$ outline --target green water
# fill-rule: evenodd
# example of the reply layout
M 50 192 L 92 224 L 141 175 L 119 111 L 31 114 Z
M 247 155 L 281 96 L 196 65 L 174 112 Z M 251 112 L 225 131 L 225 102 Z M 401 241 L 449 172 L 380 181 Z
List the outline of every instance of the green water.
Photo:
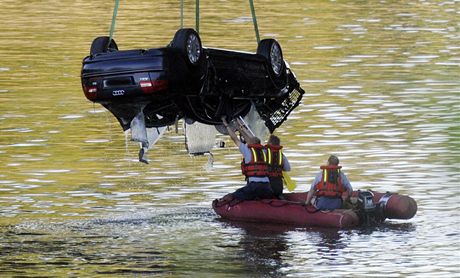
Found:
M 300 184 L 296 191 L 306 191 L 318 167 L 330 153 L 338 154 L 354 188 L 397 192 L 415 197 L 419 207 L 417 215 L 409 221 L 389 221 L 382 227 L 371 230 L 331 231 L 256 226 L 221 222 L 210 207 L 211 201 L 240 187 L 244 183 L 239 171 L 240 156 L 227 137 L 220 137 L 229 147 L 213 151 L 215 162 L 211 170 L 205 157 L 190 157 L 186 154 L 181 127 L 178 134 L 172 127 L 150 152 L 150 165 L 137 163 L 138 145 L 129 141 L 112 115 L 98 105 L 88 102 L 82 93 L 80 79 L 81 60 L 88 54 L 91 42 L 95 37 L 108 34 L 113 6 L 112 1 L 0 1 L 0 233 L 0 276 L 133 276 L 137 275 L 182 276 L 284 276 L 307 277 L 311 275 L 329 277 L 454 277 L 460 267 L 459 230 L 460 139 L 460 1 L 255 1 L 261 38 L 274 37 L 281 43 L 284 55 L 306 92 L 302 103 L 276 132 L 280 136 L 293 169 L 291 175 Z M 179 1 L 121 1 L 114 38 L 120 49 L 161 47 L 169 43 L 180 24 Z M 247 1 L 201 1 L 200 35 L 205 46 L 255 52 L 256 42 Z M 185 1 L 185 26 L 194 27 L 194 3 Z

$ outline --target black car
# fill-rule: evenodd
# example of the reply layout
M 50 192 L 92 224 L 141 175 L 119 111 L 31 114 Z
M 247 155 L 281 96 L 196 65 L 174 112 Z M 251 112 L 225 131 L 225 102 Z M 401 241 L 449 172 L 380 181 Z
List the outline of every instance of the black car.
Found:
M 283 59 L 281 47 L 275 39 L 265 39 L 260 42 L 256 54 L 244 52 L 203 47 L 198 33 L 191 29 L 179 29 L 168 47 L 119 51 L 116 43 L 108 37 L 98 37 L 92 43 L 89 56 L 84 58 L 81 76 L 82 86 L 87 99 L 101 104 L 115 115 L 124 130 L 130 129 L 131 120 L 143 110 L 146 127 L 159 127 L 174 124 L 180 117 L 211 125 L 222 125 L 221 116 L 226 116 L 231 119 L 240 116 L 245 116 L 253 104 L 271 132 L 284 122 L 289 114 L 299 103 L 304 93 L 291 70 Z

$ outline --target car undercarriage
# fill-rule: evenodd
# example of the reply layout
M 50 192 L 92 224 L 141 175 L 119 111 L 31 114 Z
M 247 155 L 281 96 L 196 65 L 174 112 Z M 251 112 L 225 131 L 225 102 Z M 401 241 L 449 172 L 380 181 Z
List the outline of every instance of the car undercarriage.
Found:
M 266 127 L 271 133 L 284 122 L 292 111 L 299 105 L 304 93 L 294 74 L 284 60 L 279 43 L 273 39 L 265 39 L 260 42 L 256 53 L 252 53 L 203 47 L 198 33 L 191 29 L 179 29 L 169 45 L 161 48 L 128 50 L 119 50 L 115 41 L 107 37 L 98 37 L 92 43 L 89 56 L 84 58 L 81 75 L 82 85 L 85 96 L 91 101 L 101 104 L 117 118 L 123 130 L 133 129 L 133 125 L 142 125 L 146 128 L 160 128 L 174 124 L 180 119 L 184 119 L 189 123 L 198 122 L 205 125 L 215 125 L 219 131 L 223 116 L 230 120 L 247 116 L 249 112 L 255 110 L 258 116 L 264 121 Z M 146 146 L 150 145 L 144 140 L 140 140 Z

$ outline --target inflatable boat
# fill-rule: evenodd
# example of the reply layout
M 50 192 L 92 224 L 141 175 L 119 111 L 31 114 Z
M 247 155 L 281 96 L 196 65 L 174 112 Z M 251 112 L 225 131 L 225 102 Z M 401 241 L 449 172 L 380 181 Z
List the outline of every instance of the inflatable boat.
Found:
M 355 201 L 353 205 L 350 202 L 352 208 L 344 209 L 338 209 L 330 211 L 323 211 L 317 210 L 313 205 L 305 206 L 304 203 L 308 193 L 290 193 L 284 194 L 285 200 L 271 199 L 245 201 L 236 199 L 230 194 L 213 201 L 212 206 L 215 212 L 224 219 L 240 221 L 267 223 L 274 223 L 304 227 L 313 227 L 348 228 L 366 225 L 376 225 L 383 222 L 386 219 L 410 219 L 416 214 L 417 208 L 417 202 L 411 197 L 394 193 L 382 193 L 370 191 L 354 191 L 351 200 Z

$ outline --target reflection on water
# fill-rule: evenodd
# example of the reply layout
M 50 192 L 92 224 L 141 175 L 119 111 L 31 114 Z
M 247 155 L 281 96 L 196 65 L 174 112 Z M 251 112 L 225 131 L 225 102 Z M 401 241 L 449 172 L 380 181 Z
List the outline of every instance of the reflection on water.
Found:
M 102 1 L 2 1 L 0 12 L 0 229 L 1 237 L 0 276 L 116 276 L 120 275 L 227 276 L 290 276 L 355 277 L 370 276 L 393 277 L 453 277 L 460 267 L 458 246 L 460 165 L 459 152 L 460 87 L 459 8 L 458 1 L 385 1 L 368 3 L 348 1 L 264 1 L 255 3 L 262 38 L 274 37 L 280 42 L 284 54 L 307 93 L 302 103 L 276 132 L 280 136 L 293 168 L 291 175 L 299 184 L 298 191 L 306 190 L 321 163 L 332 153 L 338 154 L 354 188 L 398 192 L 412 196 L 418 203 L 418 214 L 410 221 L 386 222 L 383 226 L 368 230 L 329 231 L 283 227 L 247 226 L 219 221 L 210 208 L 211 201 L 240 187 L 243 181 L 238 168 L 240 156 L 235 148 L 215 149 L 213 169 L 206 168 L 207 157 L 188 158 L 183 135 L 171 128 L 150 153 L 150 165 L 137 163 L 138 145 L 128 141 L 114 118 L 102 107 L 87 102 L 82 92 L 79 77 L 82 59 L 88 52 L 93 37 L 108 34 L 113 5 Z M 163 46 L 168 44 L 179 25 L 179 3 L 166 0 L 151 5 L 151 1 L 121 2 L 115 35 L 120 49 Z M 201 37 L 205 46 L 251 51 L 257 49 L 247 2 L 206 1 L 202 2 Z M 194 3 L 185 1 L 185 26 L 194 26 Z
M 264 276 L 276 277 L 283 276 L 283 272 L 282 269 L 288 265 L 283 259 L 284 254 L 289 250 L 286 233 L 293 228 L 267 224 L 251 223 L 226 221 L 222 221 L 222 223 L 226 223 L 229 227 L 235 227 L 241 235 L 238 245 L 242 250 L 238 254 L 248 270 L 248 273 L 251 273 L 256 276 Z
M 287 226 L 225 221 L 217 220 L 210 208 L 192 208 L 163 209 L 153 212 L 148 210 L 104 218 L 88 220 L 77 220 L 55 223 L 50 223 L 41 221 L 25 223 L 1 230 L 2 236 L 1 244 L 4 248 L 0 251 L 2 262 L 0 269 L 1 275 L 28 275 L 46 270 L 51 266 L 55 275 L 83 275 L 90 272 L 96 275 L 139 275 L 175 273 L 181 275 L 233 274 L 237 276 L 246 272 L 256 276 L 282 277 L 288 274 L 300 277 L 328 272 L 328 276 L 342 277 L 349 275 L 353 276 L 367 273 L 367 267 L 371 267 L 379 273 L 386 273 L 391 276 L 399 273 L 423 257 L 424 253 L 410 248 L 415 241 L 413 237 L 417 235 L 416 228 L 410 223 L 385 223 L 375 228 L 351 230 L 342 230 L 311 228 L 298 228 Z M 395 266 L 388 268 L 394 254 L 387 252 L 376 257 L 383 242 L 392 248 L 394 252 L 403 252 Z M 343 266 L 362 265 L 367 266 L 363 269 Z M 332 274 L 331 269 L 338 270 L 337 274 Z M 422 256 L 418 259 L 411 256 Z

